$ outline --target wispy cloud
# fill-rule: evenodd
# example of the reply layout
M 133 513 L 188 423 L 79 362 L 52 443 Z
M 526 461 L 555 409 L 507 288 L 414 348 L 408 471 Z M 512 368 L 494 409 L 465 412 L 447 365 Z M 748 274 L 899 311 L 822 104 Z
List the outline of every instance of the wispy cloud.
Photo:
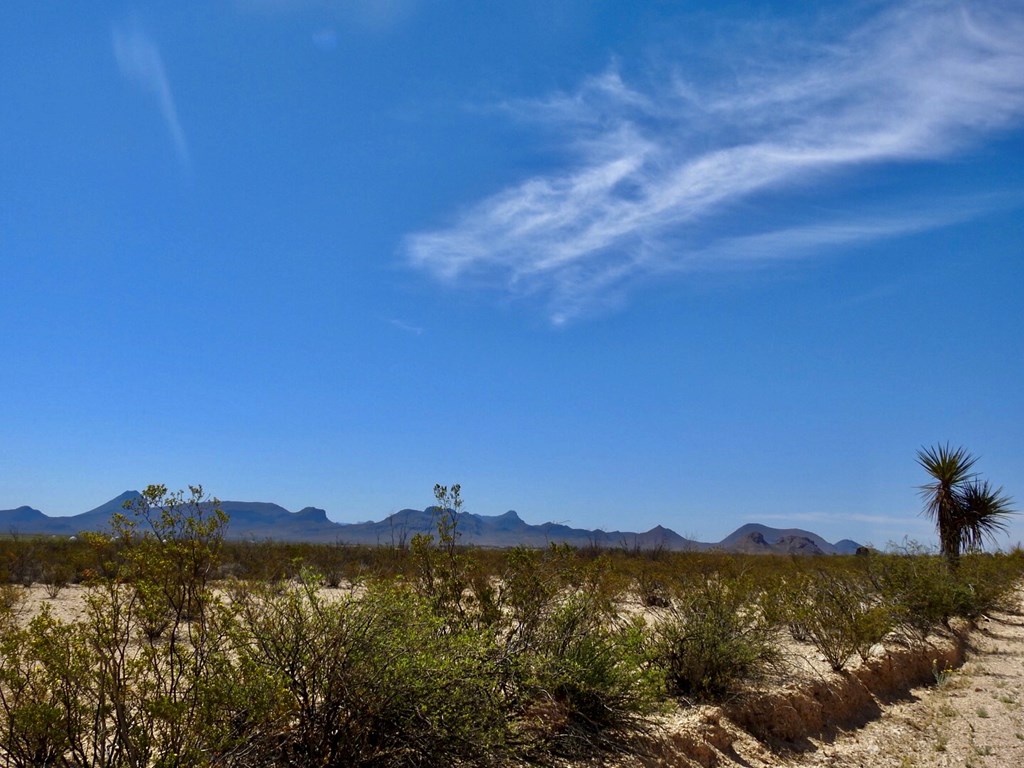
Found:
M 159 49 L 151 37 L 136 24 L 125 27 L 114 27 L 112 35 L 114 54 L 123 76 L 132 81 L 156 98 L 158 106 L 167 127 L 176 152 L 181 162 L 187 166 L 190 162 L 190 154 L 185 134 L 179 119 L 174 99 Z
M 1022 202 L 1019 196 L 981 195 L 969 198 L 952 198 L 926 207 L 905 202 L 898 215 L 861 212 L 857 215 L 733 237 L 719 236 L 708 246 L 691 248 L 666 265 L 670 270 L 681 271 L 726 267 L 730 264 L 768 265 L 780 259 L 792 260 L 817 254 L 826 249 L 884 238 L 896 237 L 925 231 L 966 221 L 1006 206 L 1019 206 Z
M 484 284 L 515 296 L 539 296 L 553 322 L 562 322 L 617 300 L 638 280 L 689 269 L 710 269 L 807 255 L 829 245 L 854 244 L 949 224 L 964 214 L 951 204 L 933 206 L 923 213 L 829 217 L 793 214 L 785 222 L 754 225 L 741 221 L 734 210 L 758 195 L 808 189 L 817 184 L 836 185 L 844 171 L 874 164 L 942 159 L 996 131 L 1019 125 L 1024 119 L 1024 9 L 1016 2 L 990 2 L 973 9 L 966 4 L 921 1 L 897 3 L 841 38 L 814 45 L 802 40 L 799 51 L 778 47 L 753 71 L 736 74 L 726 83 L 693 85 L 676 75 L 666 85 L 642 88 L 629 85 L 614 68 L 587 81 L 577 91 L 505 107 L 517 116 L 538 121 L 568 137 L 563 168 L 529 178 L 467 208 L 446 228 L 413 234 L 404 242 L 407 262 L 443 280 Z
M 388 322 L 394 327 L 404 332 L 412 335 L 419 336 L 423 334 L 424 328 L 410 324 L 396 318 L 391 318 Z

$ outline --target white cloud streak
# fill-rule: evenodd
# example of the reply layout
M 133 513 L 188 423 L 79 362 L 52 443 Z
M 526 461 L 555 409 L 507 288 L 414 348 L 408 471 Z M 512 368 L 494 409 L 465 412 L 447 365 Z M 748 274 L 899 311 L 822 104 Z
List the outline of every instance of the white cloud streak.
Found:
M 964 215 L 951 204 L 919 214 L 860 217 L 852 213 L 831 221 L 809 216 L 738 235 L 744 229 L 732 211 L 760 195 L 806 190 L 823 183 L 834 188 L 842 172 L 874 164 L 942 159 L 973 145 L 992 132 L 1018 126 L 1024 119 L 1024 7 L 1014 2 L 963 3 L 919 1 L 893 5 L 845 37 L 795 51 L 778 49 L 753 72 L 734 77 L 729 85 L 691 86 L 675 76 L 668 85 L 643 91 L 628 85 L 614 68 L 587 81 L 576 92 L 507 107 L 518 116 L 536 120 L 566 136 L 567 162 L 562 169 L 529 178 L 465 209 L 449 227 L 410 235 L 403 246 L 408 263 L 444 281 L 486 285 L 514 296 L 540 296 L 553 323 L 563 322 L 616 301 L 635 281 L 691 269 L 710 269 L 804 256 L 827 246 L 855 244 L 948 224 Z
M 405 322 L 396 318 L 392 318 L 388 322 L 394 327 L 403 332 L 417 336 L 421 336 L 425 330 L 421 327 L 417 326 Z
M 156 101 L 168 130 L 178 158 L 186 167 L 190 165 L 190 154 L 185 134 L 179 119 L 174 99 L 159 49 L 151 37 L 137 26 L 126 28 L 114 28 L 112 36 L 114 53 L 122 75 L 152 95 Z

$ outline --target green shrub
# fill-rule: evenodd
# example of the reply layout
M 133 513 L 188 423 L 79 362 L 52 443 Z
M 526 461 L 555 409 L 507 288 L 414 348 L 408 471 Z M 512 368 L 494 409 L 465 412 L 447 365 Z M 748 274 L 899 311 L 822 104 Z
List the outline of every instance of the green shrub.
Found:
M 418 592 L 431 602 L 437 615 L 450 622 L 464 623 L 469 619 L 464 598 L 470 583 L 469 575 L 470 569 L 466 556 L 460 549 L 458 542 L 461 535 L 458 530 L 462 501 L 458 484 L 449 487 L 438 484 L 434 486 L 437 540 L 431 534 L 417 534 L 412 537 L 411 553 L 416 573 L 415 584 Z
M 228 641 L 233 616 L 221 608 L 206 583 L 215 564 L 224 518 L 196 487 L 190 495 L 168 494 L 164 486 L 150 486 L 134 509 L 136 516 L 115 516 L 113 523 L 118 538 L 90 537 L 87 544 L 103 555 L 87 590 L 83 617 L 69 624 L 56 620 L 46 606 L 24 629 L 0 616 L 3 663 L 0 689 L 4 727 L 0 753 L 13 765 L 124 766 L 207 766 L 215 754 L 231 751 L 243 735 L 236 726 L 239 713 L 254 711 L 251 691 L 238 696 L 234 657 Z M 144 534 L 138 529 L 141 522 L 150 529 Z
M 894 627 L 895 619 L 892 609 L 872 588 L 871 582 L 865 577 L 836 568 L 828 569 L 819 568 L 810 572 L 792 576 L 778 596 L 787 617 L 787 622 L 795 639 L 813 644 L 822 654 L 833 670 L 841 671 L 856 652 L 865 660 L 871 647 L 882 640 Z
M 641 603 L 644 607 L 667 608 L 671 603 L 669 591 L 669 586 L 671 582 L 671 572 L 666 562 L 662 559 L 652 557 L 638 563 L 632 576 L 634 588 Z
M 504 643 L 510 653 L 515 654 L 536 644 L 538 633 L 554 609 L 559 595 L 563 592 L 574 571 L 573 552 L 568 547 L 553 545 L 546 550 L 537 550 L 518 548 L 509 551 L 505 571 L 501 580 L 497 598 L 499 614 L 504 624 Z
M 43 581 L 45 585 L 45 590 L 49 599 L 56 599 L 63 590 L 69 583 L 73 575 L 70 565 L 63 563 L 56 563 L 54 564 L 46 564 L 43 569 Z
M 939 627 L 949 625 L 949 619 L 958 614 L 958 603 L 962 605 L 963 597 L 957 594 L 960 587 L 956 578 L 950 571 L 945 560 L 914 543 L 910 543 L 888 554 L 869 557 L 869 573 L 877 589 L 892 609 L 896 623 L 915 639 L 923 641 Z
M 0 583 L 0 623 L 7 621 L 13 621 L 22 606 L 27 598 L 28 592 L 22 587 L 12 584 L 4 583 Z
M 714 698 L 730 692 L 742 683 L 757 680 L 780 657 L 776 628 L 759 606 L 759 591 L 747 576 L 729 577 L 706 574 L 687 583 L 656 625 L 655 657 L 664 670 L 670 692 L 683 697 Z
M 662 670 L 649 662 L 649 641 L 645 623 L 639 618 L 627 622 L 616 617 L 598 589 L 586 587 L 556 600 L 538 621 L 527 620 L 517 626 L 518 632 L 504 684 L 520 746 L 528 751 L 539 750 L 571 755 L 591 752 L 646 727 L 646 716 L 657 709 L 664 689 Z
M 24 628 L 8 623 L 0 634 L 0 686 L 5 694 L 0 699 L 0 719 L 4 735 L 2 753 L 9 763 L 15 766 L 58 765 L 69 751 L 79 717 L 84 716 L 80 703 L 81 691 L 67 686 L 61 678 L 60 666 L 72 662 L 72 654 L 66 653 L 66 645 L 73 641 L 67 627 L 54 620 L 48 606 Z M 85 680 L 78 674 L 78 686 Z
M 959 585 L 956 593 L 957 603 L 955 610 L 957 614 L 972 621 L 994 610 L 1007 611 L 1016 610 L 1015 587 L 1019 584 L 1022 574 L 1020 559 L 1003 554 L 972 553 L 961 556 L 956 574 Z
M 504 744 L 506 725 L 498 696 L 493 656 L 484 636 L 470 629 L 452 630 L 434 611 L 431 602 L 398 585 L 371 584 L 363 596 L 328 599 L 316 589 L 320 579 L 306 574 L 300 583 L 289 585 L 282 592 L 260 588 L 240 607 L 243 642 L 238 645 L 241 660 L 248 668 L 261 670 L 279 692 L 285 712 L 277 731 L 263 732 L 260 750 L 268 756 L 268 764 L 338 766 L 449 765 L 460 760 L 485 761 Z

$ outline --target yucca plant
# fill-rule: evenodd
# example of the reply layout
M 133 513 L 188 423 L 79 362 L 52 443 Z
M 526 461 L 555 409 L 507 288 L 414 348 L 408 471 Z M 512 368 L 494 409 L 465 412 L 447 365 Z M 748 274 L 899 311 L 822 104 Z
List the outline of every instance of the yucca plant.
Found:
M 962 447 L 952 449 L 948 443 L 918 450 L 917 461 L 934 480 L 920 487 L 920 492 L 925 502 L 924 514 L 935 521 L 939 536 L 941 553 L 953 570 L 958 566 L 961 552 L 967 549 L 978 549 L 987 541 L 995 541 L 996 534 L 1007 531 L 1007 519 L 1012 513 L 1012 499 L 999 488 L 993 488 L 988 481 L 979 479 L 972 469 L 978 460 Z

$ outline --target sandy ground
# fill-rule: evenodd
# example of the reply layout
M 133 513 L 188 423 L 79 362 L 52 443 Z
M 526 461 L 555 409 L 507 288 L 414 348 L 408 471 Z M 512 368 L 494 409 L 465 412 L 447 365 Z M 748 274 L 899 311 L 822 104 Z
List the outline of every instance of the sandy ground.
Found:
M 991 615 L 959 642 L 937 639 L 933 647 L 905 651 L 903 656 L 879 658 L 874 666 L 878 674 L 856 673 L 805 678 L 788 690 L 769 691 L 751 705 L 686 708 L 670 718 L 650 757 L 595 762 L 607 766 L 702 766 L 706 768 L 819 768 L 827 765 L 842 768 L 934 768 L 950 766 L 1006 768 L 1024 765 L 1024 613 Z M 901 685 L 901 680 L 917 679 L 917 685 Z M 935 674 L 928 656 L 936 657 Z M 772 738 L 772 731 L 783 734 L 783 738 Z
M 845 733 L 830 741 L 814 742 L 811 750 L 785 764 L 791 766 L 870 766 L 874 768 L 961 766 L 1024 767 L 1024 616 L 1003 614 L 992 616 L 970 635 L 967 659 L 960 669 L 939 675 L 940 682 L 932 687 L 911 690 L 906 700 L 884 707 L 880 716 L 856 731 Z

